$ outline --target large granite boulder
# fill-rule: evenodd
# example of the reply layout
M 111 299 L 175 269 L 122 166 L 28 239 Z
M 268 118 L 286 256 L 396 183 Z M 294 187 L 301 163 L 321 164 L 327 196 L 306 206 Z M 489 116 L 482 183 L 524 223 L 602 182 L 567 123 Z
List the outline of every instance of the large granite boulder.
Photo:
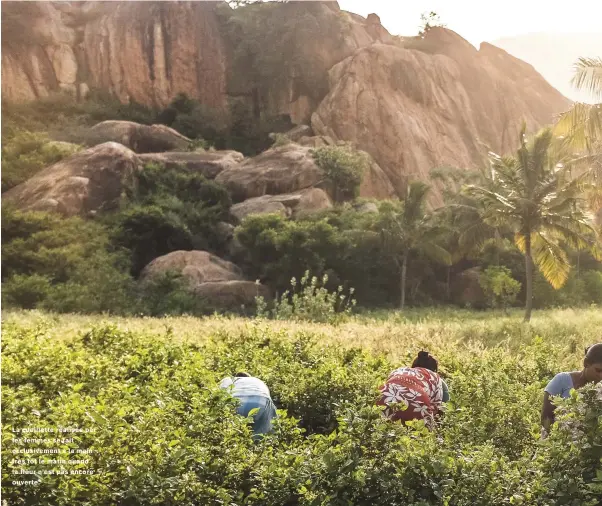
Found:
M 167 272 L 174 272 L 182 275 L 188 283 L 190 292 L 204 300 L 210 308 L 221 309 L 239 310 L 241 306 L 252 307 L 255 303 L 255 296 L 259 295 L 267 299 L 272 295 L 268 287 L 259 283 L 245 280 L 240 269 L 234 264 L 207 252 L 198 250 L 184 251 L 179 250 L 156 258 L 145 267 L 141 275 L 141 282 L 145 282 Z
M 86 144 L 92 146 L 110 141 L 120 143 L 138 153 L 158 153 L 175 150 L 185 150 L 192 141 L 175 130 L 164 125 L 145 125 L 128 121 L 120 121 L 108 120 L 100 123 L 90 128 L 85 134 L 83 139 Z
M 190 251 L 178 250 L 156 258 L 147 265 L 142 271 L 141 278 L 146 279 L 152 278 L 168 272 L 175 272 L 182 275 L 192 286 L 208 282 L 239 280 L 244 280 L 242 273 L 239 267 L 208 252 L 200 250 L 194 250 Z
M 409 179 L 429 181 L 431 169 L 441 166 L 475 168 L 482 164 L 488 149 L 502 154 L 515 151 L 521 122 L 524 117 L 530 132 L 553 121 L 554 115 L 567 109 L 571 103 L 551 86 L 529 65 L 486 43 L 478 50 L 451 30 L 435 27 L 422 39 L 412 39 L 405 42 L 406 47 L 387 44 L 374 44 L 363 48 L 331 68 L 329 92 L 312 116 L 311 124 L 314 135 L 353 142 L 357 147 L 370 153 L 393 185 L 398 196 L 403 196 Z M 432 195 L 433 204 L 442 203 L 442 191 L 435 185 Z
M 285 145 L 272 148 L 254 157 L 247 159 L 238 165 L 223 171 L 216 177 L 216 181 L 226 186 L 231 193 L 235 202 L 241 202 L 245 200 L 266 195 L 275 195 L 288 194 L 314 187 L 321 187 L 327 190 L 329 185 L 325 180 L 323 171 L 318 167 L 312 154 L 314 148 L 310 145 L 304 146 L 292 142 Z M 370 161 L 360 189 L 360 197 L 388 198 L 394 196 L 394 189 L 386 175 L 372 159 L 368 157 Z
M 254 157 L 245 160 L 237 166 L 223 171 L 216 177 L 216 181 L 224 185 L 230 190 L 234 201 L 240 202 L 244 200 L 265 195 L 275 195 L 288 193 L 315 186 L 322 182 L 324 176 L 322 171 L 316 164 L 310 152 L 310 148 L 291 143 L 283 146 L 272 148 Z
M 332 201 L 328 195 L 324 190 L 317 188 L 309 188 L 298 192 L 280 195 L 266 195 L 249 199 L 232 206 L 230 212 L 238 221 L 242 221 L 246 216 L 253 214 L 277 213 L 287 217 L 291 216 L 298 217 L 313 212 L 330 208 L 332 207 Z
M 28 180 L 5 192 L 2 197 L 7 201 L 14 203 L 18 209 L 27 210 L 56 211 L 66 216 L 83 215 L 100 211 L 112 210 L 118 208 L 125 180 L 129 180 L 140 167 L 140 163 L 135 153 L 123 145 L 113 142 L 108 142 L 79 152 L 42 170 Z
M 207 178 L 214 179 L 218 174 L 227 169 L 235 168 L 244 158 L 242 154 L 236 151 L 221 151 L 209 152 L 211 151 L 199 152 L 175 152 L 153 153 L 143 154 L 139 157 L 143 163 L 156 163 L 164 165 L 168 169 L 183 169 L 189 172 L 201 174 Z

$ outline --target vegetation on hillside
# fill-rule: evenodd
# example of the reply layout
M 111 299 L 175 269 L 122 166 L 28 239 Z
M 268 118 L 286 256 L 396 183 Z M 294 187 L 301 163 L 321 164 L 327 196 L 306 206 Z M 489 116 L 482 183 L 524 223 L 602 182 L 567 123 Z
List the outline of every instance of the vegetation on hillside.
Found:
M 136 279 L 145 265 L 155 257 L 179 249 L 204 249 L 240 264 L 249 280 L 258 279 L 280 294 L 307 271 L 320 280 L 326 274 L 328 291 L 354 288 L 358 307 L 397 307 L 451 304 L 483 308 L 525 304 L 527 320 L 533 307 L 578 306 L 602 303 L 602 265 L 600 261 L 599 230 L 592 226 L 590 210 L 600 208 L 593 186 L 600 155 L 600 143 L 594 141 L 595 128 L 588 134 L 590 153 L 572 154 L 579 142 L 576 125 L 568 138 L 576 143 L 569 148 L 546 129 L 529 138 L 524 131 L 519 148 L 512 157 L 491 156 L 489 165 L 476 170 L 434 168 L 433 179 L 445 196 L 445 206 L 431 211 L 425 205 L 428 186 L 410 180 L 406 197 L 398 201 L 372 202 L 356 198 L 369 160 L 349 146 L 331 146 L 315 149 L 313 155 L 325 174 L 325 184 L 336 204 L 333 209 L 292 219 L 267 215 L 247 217 L 235 230 L 235 248 L 224 230 L 236 224 L 229 214 L 231 200 L 226 190 L 213 182 L 181 170 L 147 166 L 127 190 L 120 211 L 97 216 L 93 221 L 63 220 L 51 216 L 3 210 L 3 232 L 20 223 L 44 224 L 29 237 L 4 237 L 7 254 L 3 256 L 3 301 L 10 306 L 79 311 L 141 312 L 152 314 L 208 311 L 203 304 L 190 304 L 176 275 L 150 288 L 172 302 L 140 308 L 142 289 Z M 3 104 L 2 191 L 28 178 L 42 168 L 81 148 L 81 131 L 87 126 L 108 118 L 168 124 L 195 140 L 197 146 L 240 149 L 248 155 L 270 146 L 269 132 L 286 130 L 291 122 L 285 118 L 256 117 L 247 100 L 233 103 L 226 117 L 181 94 L 167 108 L 156 112 L 135 103 L 121 104 L 115 99 L 96 92 L 79 104 L 62 94 L 25 105 Z M 70 283 L 89 293 L 98 292 L 97 281 L 78 274 L 88 262 L 99 262 L 112 271 L 107 277 L 119 285 L 115 293 L 126 294 L 130 304 L 74 297 L 67 303 L 56 293 L 70 294 Z M 248 24 L 254 17 L 239 19 L 246 12 L 275 9 L 269 5 L 251 5 L 219 14 L 232 30 L 259 30 Z M 598 85 L 595 61 L 585 61 L 576 83 L 595 89 Z M 505 269 L 494 285 L 502 292 L 496 296 L 482 292 L 481 285 L 494 289 L 484 278 L 488 268 Z M 92 235 L 97 248 L 85 248 L 80 239 Z M 521 286 L 517 296 L 503 291 Z M 109 255 L 102 262 L 93 255 Z M 473 272 L 472 280 L 463 273 Z

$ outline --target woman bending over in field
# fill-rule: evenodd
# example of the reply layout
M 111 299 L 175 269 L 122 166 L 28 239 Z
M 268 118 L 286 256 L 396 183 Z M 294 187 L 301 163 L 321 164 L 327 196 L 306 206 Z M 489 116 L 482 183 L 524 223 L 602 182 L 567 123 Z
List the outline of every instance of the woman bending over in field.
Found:
M 448 402 L 449 394 L 447 385 L 437 373 L 438 367 L 437 360 L 425 351 L 421 351 L 410 367 L 404 367 L 397 369 L 390 374 L 385 384 L 380 387 L 381 396 L 377 402 L 378 406 L 385 406 L 384 415 L 392 421 L 424 420 L 429 429 L 434 427 L 437 415 L 441 414 L 442 402 Z
M 542 437 L 546 437 L 555 418 L 554 414 L 555 408 L 551 401 L 551 397 L 559 396 L 563 398 L 569 398 L 572 389 L 576 390 L 584 386 L 589 383 L 596 383 L 602 380 L 602 342 L 588 347 L 585 351 L 585 357 L 583 363 L 583 367 L 582 371 L 564 372 L 559 373 L 549 382 L 544 391 L 544 396 L 541 420 L 542 428 Z

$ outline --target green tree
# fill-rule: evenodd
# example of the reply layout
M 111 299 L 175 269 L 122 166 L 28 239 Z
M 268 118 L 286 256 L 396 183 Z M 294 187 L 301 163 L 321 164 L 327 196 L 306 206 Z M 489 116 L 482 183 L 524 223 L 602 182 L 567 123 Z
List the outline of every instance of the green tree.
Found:
M 492 180 L 483 185 L 467 185 L 465 192 L 479 201 L 478 208 L 484 222 L 493 226 L 506 226 L 513 232 L 515 243 L 525 257 L 526 283 L 525 322 L 531 319 L 533 291 L 533 263 L 537 266 L 543 275 L 554 288 L 560 288 L 565 282 L 571 267 L 566 251 L 567 246 L 577 249 L 594 248 L 597 242 L 596 232 L 587 213 L 583 209 L 583 192 L 587 187 L 587 172 L 572 179 L 570 159 L 564 159 L 555 147 L 551 128 L 544 129 L 527 142 L 524 124 L 520 136 L 520 146 L 515 156 L 501 157 L 491 153 Z
M 441 241 L 444 234 L 444 229 L 435 223 L 431 215 L 426 212 L 426 199 L 431 186 L 418 181 L 409 184 L 404 202 L 394 201 L 383 202 L 380 207 L 380 217 L 376 224 L 377 230 L 380 230 L 383 243 L 386 249 L 393 253 L 400 273 L 400 309 L 405 308 L 407 267 L 408 261 L 412 252 L 421 252 L 434 261 L 449 265 L 451 261 L 451 254 L 441 246 Z
M 486 269 L 480 276 L 479 283 L 482 288 L 492 307 L 507 310 L 508 306 L 514 302 L 521 288 L 521 283 L 512 278 L 510 270 L 505 267 L 492 267 Z
M 346 200 L 351 200 L 355 198 L 359 195 L 359 189 L 365 172 L 368 166 L 368 160 L 366 154 L 354 150 L 348 146 L 326 146 L 312 151 L 312 155 L 315 159 L 316 163 L 324 172 L 326 178 L 332 187 L 333 200 L 340 203 Z
M 260 279 L 278 290 L 285 290 L 289 287 L 291 278 L 301 279 L 305 271 L 309 271 L 322 278 L 328 266 L 333 264 L 338 252 L 343 248 L 340 235 L 335 227 L 322 220 L 316 222 L 306 221 L 292 221 L 276 214 L 250 215 L 236 229 L 235 236 L 244 248 L 244 252 L 235 260 L 241 264 L 252 279 Z

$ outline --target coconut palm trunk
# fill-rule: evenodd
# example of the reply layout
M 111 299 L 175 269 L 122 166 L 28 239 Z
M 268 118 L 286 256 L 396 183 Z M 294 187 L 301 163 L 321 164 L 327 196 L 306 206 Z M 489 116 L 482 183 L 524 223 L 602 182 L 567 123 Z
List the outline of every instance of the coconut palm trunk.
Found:
M 531 318 L 533 298 L 532 296 L 533 288 L 533 263 L 531 255 L 531 235 L 529 232 L 526 236 L 525 245 L 525 257 L 526 279 L 526 289 L 525 312 L 524 321 L 529 322 Z
M 400 309 L 403 310 L 405 306 L 406 281 L 406 279 L 408 254 L 407 252 L 403 256 L 401 268 L 401 292 Z

